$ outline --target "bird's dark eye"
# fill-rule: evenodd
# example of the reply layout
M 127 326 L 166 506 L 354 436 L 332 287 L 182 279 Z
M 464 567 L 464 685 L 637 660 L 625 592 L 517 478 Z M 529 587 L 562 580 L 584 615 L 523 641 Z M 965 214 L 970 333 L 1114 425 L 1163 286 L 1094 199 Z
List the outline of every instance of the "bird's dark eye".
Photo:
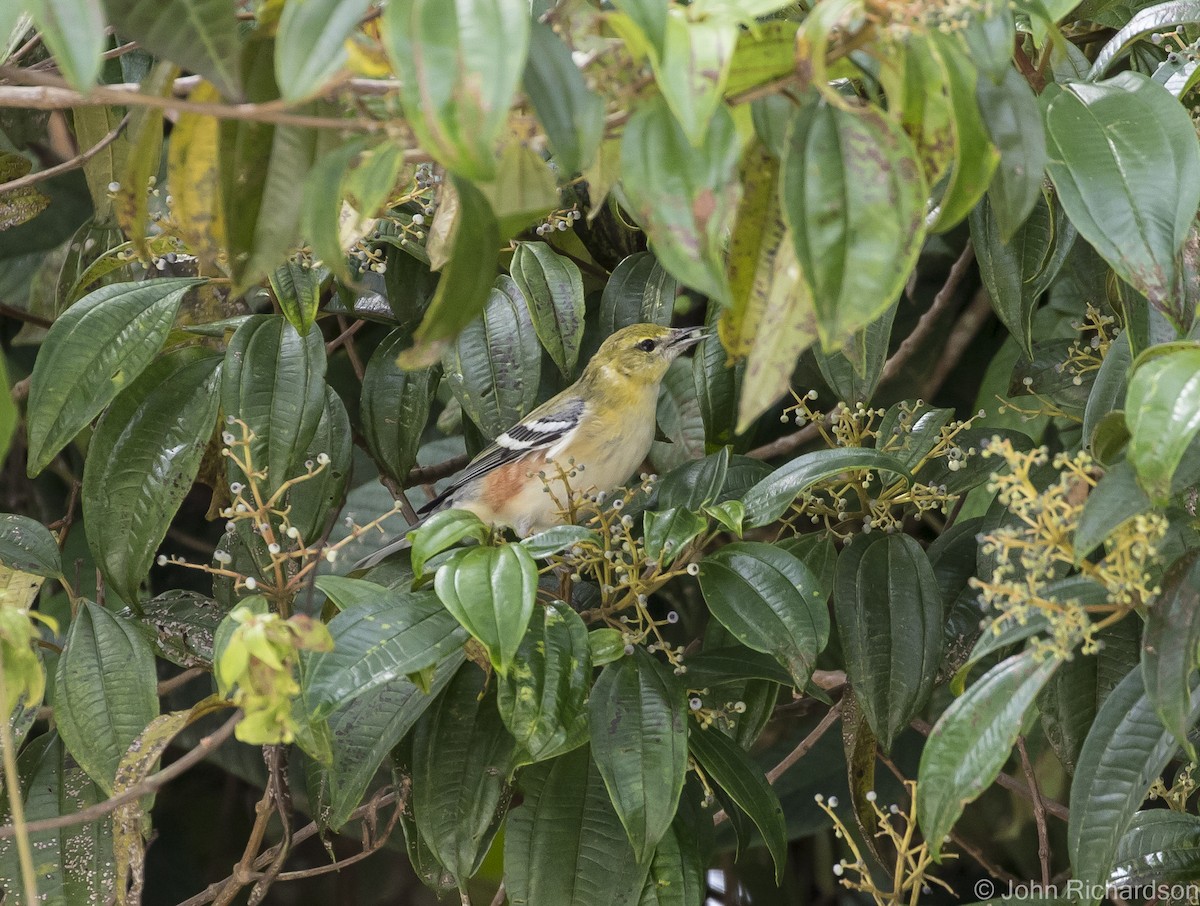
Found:
M 655 350 L 657 343 L 651 339 L 646 339 L 637 344 L 637 349 L 647 352 L 651 352 Z

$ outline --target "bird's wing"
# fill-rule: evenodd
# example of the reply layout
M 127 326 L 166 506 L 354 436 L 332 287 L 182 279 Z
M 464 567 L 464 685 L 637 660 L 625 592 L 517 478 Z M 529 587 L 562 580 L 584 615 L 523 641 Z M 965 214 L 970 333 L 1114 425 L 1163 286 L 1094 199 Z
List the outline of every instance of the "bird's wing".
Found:
M 466 484 L 496 469 L 514 462 L 536 451 L 548 450 L 566 439 L 578 426 L 583 416 L 585 403 L 581 397 L 574 395 L 561 395 L 553 398 L 533 411 L 520 422 L 497 437 L 494 442 L 476 456 L 452 485 L 420 508 L 419 513 L 428 513 L 438 507 Z

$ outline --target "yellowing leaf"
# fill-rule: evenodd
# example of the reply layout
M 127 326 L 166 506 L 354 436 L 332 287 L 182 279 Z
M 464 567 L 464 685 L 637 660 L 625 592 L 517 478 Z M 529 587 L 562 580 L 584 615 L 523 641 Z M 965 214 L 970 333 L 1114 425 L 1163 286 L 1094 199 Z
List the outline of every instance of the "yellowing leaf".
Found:
M 218 256 L 224 254 L 226 243 L 225 221 L 220 188 L 220 166 L 218 154 L 219 124 L 215 117 L 183 111 L 173 129 L 168 151 L 168 185 L 171 192 L 173 213 L 178 232 L 192 253 L 199 258 L 205 270 L 214 270 Z M 204 81 L 195 88 L 189 97 L 190 102 L 211 103 L 220 101 L 220 95 L 214 84 Z

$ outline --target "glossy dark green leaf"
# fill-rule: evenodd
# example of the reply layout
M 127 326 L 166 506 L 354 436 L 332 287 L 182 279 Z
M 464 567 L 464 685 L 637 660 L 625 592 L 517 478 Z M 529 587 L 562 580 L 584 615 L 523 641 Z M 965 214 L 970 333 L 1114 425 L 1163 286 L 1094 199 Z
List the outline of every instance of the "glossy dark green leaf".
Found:
M 392 750 L 409 732 L 418 719 L 434 701 L 462 664 L 465 656 L 460 652 L 453 652 L 437 665 L 427 693 L 406 677 L 396 677 L 359 696 L 330 714 L 328 720 L 332 744 L 333 763 L 321 772 L 324 796 L 329 808 L 327 824 L 335 830 L 343 826 L 360 803 L 372 779 Z
M 522 242 L 517 245 L 510 268 L 513 279 L 526 302 L 538 337 L 564 375 L 569 377 L 574 373 L 583 333 L 584 299 L 581 273 L 573 261 L 556 253 L 545 242 Z
M 698 806 L 693 806 L 688 814 L 683 814 L 689 803 L 682 799 L 680 812 L 658 845 L 652 858 L 638 906 L 692 906 L 703 901 L 706 892 L 705 871 L 708 865 L 708 839 L 712 836 L 709 816 Z
M 1084 412 L 1082 428 L 1084 443 L 1094 449 L 1096 430 L 1102 419 L 1115 409 L 1120 409 L 1124 402 L 1128 370 L 1131 363 L 1130 338 L 1128 332 L 1124 332 L 1111 343 L 1095 376 Z
M 419 578 L 424 574 L 424 566 L 435 555 L 453 547 L 463 540 L 470 539 L 482 542 L 490 537 L 490 529 L 474 513 L 465 510 L 449 509 L 434 513 L 409 535 L 412 541 L 411 560 L 414 575 Z
M 708 526 L 708 520 L 684 508 L 671 508 L 667 509 L 649 510 L 643 514 L 645 551 L 648 556 L 664 566 L 670 564 L 690 543 L 704 532 Z
M 1080 562 L 1087 557 L 1127 520 L 1151 509 L 1150 499 L 1138 484 L 1136 474 L 1128 462 L 1119 462 L 1106 472 L 1089 494 L 1075 530 L 1074 543 L 1076 561 Z
M 588 634 L 588 645 L 594 667 L 602 667 L 625 656 L 625 642 L 619 630 L 607 627 L 591 630 Z
M 954 416 L 954 410 L 946 408 L 936 408 L 920 401 L 916 403 L 905 401 L 889 407 L 880 420 L 874 449 L 890 453 L 911 469 L 917 470 L 942 437 L 942 429 L 948 425 Z
M 414 465 L 439 378 L 434 367 L 411 371 L 400 368 L 395 360 L 409 340 L 403 329 L 390 333 L 373 353 L 364 371 L 360 407 L 363 434 L 369 450 L 389 477 L 403 485 Z
M 653 323 L 670 326 L 675 298 L 678 293 L 678 282 L 658 262 L 651 252 L 638 252 L 622 260 L 613 271 L 603 291 L 600 304 L 599 321 L 600 330 L 606 336 L 624 327 L 637 323 Z
M 893 324 L 897 306 L 893 304 L 880 316 L 853 334 L 839 350 L 828 353 L 818 347 L 813 350 L 821 375 L 833 391 L 837 399 L 851 404 L 870 401 L 880 380 L 889 350 Z
M 279 18 L 275 59 L 275 74 L 284 99 L 292 102 L 302 100 L 319 91 L 345 65 L 347 57 L 344 45 L 370 4 L 369 0 L 305 0 L 285 4 Z
M 271 288 L 285 317 L 302 336 L 307 334 L 315 322 L 320 300 L 321 285 L 329 272 L 323 268 L 315 267 L 294 259 L 290 259 L 270 275 Z
M 705 504 L 724 499 L 723 492 L 731 458 L 728 449 L 724 448 L 701 459 L 682 466 L 663 477 L 658 484 L 657 504 L 659 508 L 681 508 L 695 511 L 701 509 Z
M 490 441 L 521 420 L 537 403 L 541 365 L 541 352 L 530 309 L 522 292 L 512 278 L 502 276 L 497 279 L 482 314 L 461 332 L 443 359 L 445 380 L 466 414 Z
M 203 281 L 185 278 L 172 278 L 133 283 L 112 284 L 94 291 L 67 310 L 51 327 L 33 367 L 28 405 L 29 474 L 34 476 L 149 364 L 167 336 L 186 290 Z
M 1144 688 L 1142 670 L 1134 668 L 1110 694 L 1098 714 L 1081 752 L 1071 789 L 1068 831 L 1068 848 L 1074 873 L 1086 890 L 1104 883 L 1113 867 L 1118 844 L 1153 781 L 1163 770 L 1178 748 L 1174 735 L 1163 727 Z M 1191 692 L 1191 720 L 1200 712 L 1200 688 Z M 1079 902 L 1092 904 L 1100 898 L 1085 895 Z
M 1002 79 L 998 83 L 982 77 L 976 87 L 976 97 L 992 142 L 1000 153 L 1000 160 L 988 190 L 991 213 L 1002 239 L 1009 240 L 1031 212 L 1041 195 L 1047 157 L 1045 133 L 1036 97 L 1025 78 L 1010 63 L 1012 42 L 1010 39 Z
M 523 796 L 522 804 L 509 813 L 504 844 L 504 876 L 509 902 L 516 906 L 634 906 L 638 903 L 648 865 L 638 863 L 587 746 L 526 769 L 518 777 Z
M 1125 397 L 1125 418 L 1131 435 L 1127 455 L 1144 487 L 1154 501 L 1161 503 L 1169 496 L 1172 477 L 1188 446 L 1200 430 L 1200 347 L 1188 346 L 1166 351 L 1135 363 Z
M 774 861 L 776 882 L 782 878 L 786 861 L 787 839 L 783 810 L 775 793 L 767 781 L 762 771 L 742 748 L 723 734 L 711 728 L 704 731 L 693 723 L 690 730 L 688 744 L 691 753 L 714 784 L 724 791 L 737 808 L 746 814 L 758 829 Z
M 556 161 L 565 174 L 574 174 L 589 166 L 594 158 L 603 134 L 604 105 L 600 97 L 589 89 L 568 48 L 551 27 L 540 22 L 533 22 L 530 32 L 530 48 L 524 75 L 523 86 L 546 133 Z
M 215 600 L 193 591 L 174 589 L 156 596 L 142 605 L 141 627 L 158 656 L 185 668 L 200 666 L 208 669 L 212 666 L 214 633 L 225 612 Z
M 929 698 L 942 656 L 942 603 L 936 577 L 923 548 L 908 535 L 896 534 L 877 537 L 859 536 L 838 557 L 833 599 L 846 670 L 858 703 L 885 752 Z
M 343 186 L 354 165 L 365 151 L 366 140 L 359 138 L 326 152 L 314 161 L 300 188 L 301 204 L 299 216 L 301 233 L 312 248 L 314 257 L 343 281 L 350 282 L 352 278 L 341 241 L 340 228 L 344 197 Z
M 684 688 L 657 660 L 638 647 L 632 657 L 623 658 L 606 666 L 591 691 L 589 706 L 592 754 L 620 820 L 624 826 L 638 862 L 647 862 L 675 816 L 687 769 L 687 708 Z
M 524 73 L 530 38 L 529 5 L 511 0 L 468 0 L 448 6 L 439 0 L 404 0 L 387 5 L 383 19 L 383 43 L 401 84 L 401 98 L 408 120 L 422 148 L 434 154 L 449 170 L 474 180 L 487 181 L 495 175 L 495 148 L 503 133 L 512 101 Z
M 745 367 L 731 360 L 719 337 L 714 332 L 698 343 L 692 357 L 693 379 L 704 425 L 706 445 L 710 448 L 738 444 L 746 440 L 737 438 L 738 406 Z M 715 331 L 721 316 L 721 310 L 716 306 L 710 306 L 706 318 L 706 327 Z
M 353 452 L 352 431 L 346 407 L 332 387 L 326 386 L 323 410 L 312 439 L 299 458 L 306 465 L 314 462 L 314 476 L 294 485 L 287 494 L 286 503 L 291 509 L 288 520 L 300 532 L 300 540 L 309 542 L 322 537 L 329 523 L 329 518 L 341 505 L 351 472 Z
M 471 877 L 493 838 L 508 797 L 508 779 L 514 766 L 515 742 L 501 721 L 494 693 L 486 692 L 486 675 L 475 664 L 463 664 L 434 704 L 415 725 L 412 743 L 412 808 L 418 830 L 437 859 L 448 869 L 462 889 Z
M 563 525 L 552 527 L 546 530 L 522 539 L 520 543 L 535 559 L 542 559 L 577 545 L 586 543 L 600 545 L 600 539 L 595 531 L 579 525 Z
M 1165 89 L 1139 73 L 1126 72 L 1100 83 L 1072 83 L 1043 101 L 1049 159 L 1047 169 L 1071 222 L 1122 278 L 1139 290 L 1155 305 L 1169 306 L 1175 281 L 1175 254 L 1184 242 L 1200 200 L 1200 144 L 1186 111 Z
M 87 542 L 106 582 L 126 601 L 136 601 L 157 551 L 178 508 L 191 489 L 217 421 L 221 358 L 195 346 L 172 351 L 152 364 L 115 400 L 99 423 L 90 444 L 83 477 L 82 502 L 89 529 Z
M 449 246 L 449 259 L 443 269 L 434 295 L 414 337 L 414 346 L 401 355 L 401 365 L 414 368 L 429 366 L 439 359 L 450 341 L 476 317 L 486 304 L 495 278 L 494 263 L 497 259 L 501 238 L 500 227 L 486 197 L 470 183 L 456 179 L 451 182 L 456 191 L 459 215 Z
M 862 448 L 840 448 L 803 454 L 776 470 L 749 489 L 742 499 L 746 509 L 746 523 L 750 526 L 766 525 L 781 517 L 799 494 L 821 481 L 838 476 L 842 473 L 873 469 L 898 475 L 911 482 L 913 478 L 902 462 L 895 457 L 872 449 Z
M 500 717 L 518 744 L 518 760 L 523 763 L 545 761 L 586 742 L 588 734 L 587 703 L 592 662 L 586 626 L 575 611 L 561 601 L 554 601 L 533 617 L 508 673 L 496 681 Z
M 501 675 L 506 674 L 524 636 L 535 606 L 537 590 L 537 566 L 531 555 L 519 545 L 506 545 L 499 547 L 474 547 L 458 552 L 437 570 L 434 583 L 437 594 L 446 608 L 471 635 L 484 646 L 495 669 Z
M 911 271 L 925 235 L 924 209 L 926 192 L 914 148 L 900 126 L 875 109 L 853 109 L 825 102 L 801 108 L 792 124 L 781 169 L 780 197 L 784 218 L 791 230 L 797 262 L 813 296 L 818 332 L 825 350 L 836 350 L 857 331 L 881 315 L 895 301 Z
M 714 617 L 747 647 L 772 655 L 789 671 L 797 688 L 804 688 L 829 635 L 829 619 L 825 602 L 827 591 L 820 589 L 815 578 L 801 560 L 781 549 L 758 542 L 737 542 L 719 549 L 701 563 L 700 584 L 705 600 Z
M 1162 591 L 1147 614 L 1144 638 L 1141 648 L 1141 666 L 1146 694 L 1163 724 L 1186 750 L 1194 752 L 1188 736 L 1194 720 L 1193 708 L 1189 693 L 1200 658 L 1200 552 L 1191 551 L 1173 564 L 1162 581 Z
M 1119 843 L 1113 872 L 1108 882 L 1112 888 L 1141 888 L 1156 884 L 1192 884 L 1200 873 L 1200 816 L 1170 810 L 1156 809 L 1137 812 Z
M 667 271 L 684 283 L 720 301 L 728 300 L 729 292 L 722 259 L 726 233 L 732 223 L 739 192 L 735 175 L 741 146 L 730 113 L 723 107 L 718 108 L 708 127 L 704 143 L 693 148 L 665 101 L 660 96 L 640 106 L 626 126 L 621 149 L 621 180 L 629 208 L 648 235 L 652 250 Z
M 438 662 L 465 642 L 468 637 L 432 591 L 408 592 L 390 589 L 377 600 L 338 614 L 328 624 L 335 646 L 333 650 L 312 655 L 305 660 L 303 693 L 309 711 L 314 718 L 324 717 L 358 697 L 396 678 L 415 673 Z
M 52 54 L 56 65 L 68 82 L 76 89 L 85 93 L 95 84 L 100 70 L 105 41 L 105 13 L 101 4 L 90 0 L 42 0 L 26 7 L 31 14 L 43 41 Z
M 1167 32 L 1177 25 L 1194 22 L 1200 11 L 1192 0 L 1172 0 L 1172 2 L 1157 3 L 1138 9 L 1141 3 L 1123 5 L 1124 9 L 1134 14 L 1116 22 L 1103 18 L 1098 18 L 1102 10 L 1090 9 L 1086 17 L 1113 27 L 1121 26 L 1098 53 L 1089 73 L 1089 80 L 1099 78 L 1119 59 L 1130 51 L 1138 40 L 1148 37 L 1154 32 Z M 1080 6 L 1080 10 L 1099 5 L 1093 0 Z
M 237 99 L 240 93 L 240 69 L 241 45 L 234 0 L 105 0 L 105 7 L 111 23 L 126 40 L 135 40 L 151 54 L 169 60 L 208 79 L 229 99 Z
M 55 538 L 45 526 L 25 516 L 14 514 L 0 514 L 0 565 L 19 572 L 52 578 L 62 574 L 61 556 Z
M 1039 299 L 1057 275 L 1075 240 L 1075 231 L 1061 206 L 1041 196 L 1031 213 L 1009 238 L 1005 238 L 990 198 L 982 200 L 970 215 L 971 234 L 982 278 L 997 315 L 1017 340 L 1027 355 L 1032 357 L 1033 315 Z
M 748 678 L 763 680 L 782 685 L 790 685 L 793 681 L 789 673 L 773 658 L 768 655 L 737 645 L 730 645 L 717 648 L 706 649 L 697 654 L 689 655 L 686 660 L 688 683 L 694 685 L 725 685 L 742 681 Z
M 943 841 L 967 804 L 977 798 L 994 780 L 1006 761 L 1020 732 L 1026 715 L 1040 691 L 1060 663 L 1050 658 L 1038 659 L 1033 652 L 1028 651 L 1001 662 L 975 683 L 945 711 L 932 730 L 921 757 L 917 797 L 921 828 L 935 858 L 940 858 Z
M 241 419 L 255 435 L 247 451 L 254 468 L 268 472 L 263 486 L 271 491 L 302 471 L 305 453 L 315 434 L 325 407 L 325 347 L 319 330 L 301 337 L 293 326 L 279 315 L 254 316 L 237 329 L 227 348 L 221 386 L 221 407 L 227 418 Z M 229 469 L 230 480 L 245 483 L 246 478 L 230 460 Z M 241 441 L 241 426 L 225 425 L 223 430 Z
M 686 360 L 676 359 L 670 365 L 660 387 L 656 416 L 657 426 L 668 441 L 653 441 L 649 457 L 656 473 L 667 473 L 705 455 L 705 430 L 692 369 Z
M 57 669 L 54 695 L 55 721 L 69 752 L 92 779 L 111 795 L 119 761 L 131 744 L 159 712 L 154 656 L 147 642 L 131 623 L 121 619 L 95 604 L 85 601 L 72 623 Z

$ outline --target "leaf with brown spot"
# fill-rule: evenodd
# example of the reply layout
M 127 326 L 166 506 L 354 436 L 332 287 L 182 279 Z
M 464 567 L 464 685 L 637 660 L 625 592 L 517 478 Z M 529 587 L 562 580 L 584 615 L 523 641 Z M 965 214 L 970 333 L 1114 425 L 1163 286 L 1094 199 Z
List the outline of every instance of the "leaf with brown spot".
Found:
M 31 220 L 43 211 L 49 203 L 50 199 L 34 187 L 31 186 L 0 193 L 0 232 Z M 0 184 L 27 175 L 30 171 L 33 165 L 26 157 L 17 153 L 0 154 Z
M 219 123 L 215 117 L 183 111 L 174 127 L 168 149 L 168 186 L 171 192 L 173 213 L 178 232 L 192 253 L 196 255 L 205 271 L 215 271 L 217 258 L 225 252 L 227 239 L 224 212 L 220 188 Z M 220 100 L 220 93 L 211 83 L 201 82 L 188 97 L 192 103 L 213 103 Z

